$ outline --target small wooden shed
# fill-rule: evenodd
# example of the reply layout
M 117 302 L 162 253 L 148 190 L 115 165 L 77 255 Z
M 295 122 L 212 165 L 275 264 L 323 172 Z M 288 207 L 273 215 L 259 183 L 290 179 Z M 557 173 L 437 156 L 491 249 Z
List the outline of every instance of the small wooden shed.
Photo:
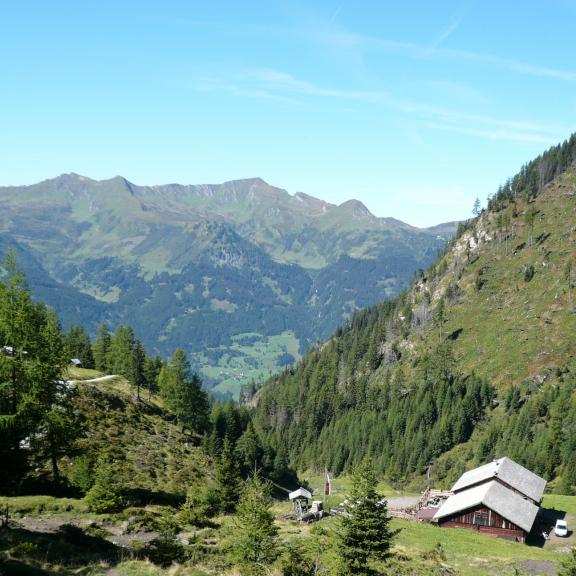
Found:
M 289 493 L 289 498 L 292 502 L 294 511 L 299 520 L 304 514 L 308 512 L 309 508 L 309 502 L 312 498 L 312 494 L 306 489 L 301 487 L 301 488 Z

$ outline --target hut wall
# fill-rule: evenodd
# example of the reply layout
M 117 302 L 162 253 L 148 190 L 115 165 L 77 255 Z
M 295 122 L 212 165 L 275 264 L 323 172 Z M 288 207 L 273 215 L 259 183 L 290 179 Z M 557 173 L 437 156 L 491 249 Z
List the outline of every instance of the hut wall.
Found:
M 521 542 L 525 542 L 525 531 L 487 507 L 481 506 L 440 519 L 438 523 L 442 527 L 454 527 L 471 529 L 503 538 Z

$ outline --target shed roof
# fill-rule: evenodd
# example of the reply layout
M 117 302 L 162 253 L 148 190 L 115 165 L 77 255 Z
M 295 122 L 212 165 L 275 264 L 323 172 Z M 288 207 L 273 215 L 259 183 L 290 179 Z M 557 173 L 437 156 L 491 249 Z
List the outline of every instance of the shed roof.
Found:
M 504 457 L 464 473 L 452 488 L 452 492 L 457 492 L 479 483 L 484 482 L 497 477 L 510 486 L 537 502 L 539 502 L 543 494 L 547 482 L 543 479 L 507 457 Z
M 434 516 L 434 519 L 440 519 L 469 509 L 479 505 L 484 505 L 527 532 L 530 532 L 539 509 L 535 504 L 497 482 L 495 480 L 468 489 L 453 495 L 447 499 Z
M 289 500 L 293 500 L 297 498 L 301 498 L 312 499 L 312 494 L 307 490 L 303 488 L 299 488 L 299 489 L 289 493 Z

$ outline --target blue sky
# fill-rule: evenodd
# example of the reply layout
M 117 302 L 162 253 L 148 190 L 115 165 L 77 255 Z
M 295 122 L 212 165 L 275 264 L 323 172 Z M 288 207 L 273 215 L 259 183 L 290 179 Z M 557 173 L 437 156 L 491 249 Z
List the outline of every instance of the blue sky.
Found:
M 71 171 L 100 179 L 120 174 L 137 184 L 208 183 L 257 176 L 292 193 L 302 191 L 335 203 L 356 197 L 378 216 L 393 216 L 419 226 L 468 217 L 476 195 L 483 200 L 529 159 L 576 131 L 576 0 L 373 1 L 207 1 L 7 0 L 0 5 L 0 119 L 0 184 L 26 184 Z

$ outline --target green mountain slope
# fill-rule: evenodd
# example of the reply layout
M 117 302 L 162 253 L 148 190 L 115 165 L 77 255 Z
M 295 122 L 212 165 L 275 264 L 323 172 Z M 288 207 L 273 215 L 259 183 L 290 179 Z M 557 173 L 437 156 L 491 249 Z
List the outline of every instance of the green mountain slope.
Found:
M 210 472 L 208 459 L 203 450 L 194 445 L 196 440 L 191 434 L 184 433 L 164 407 L 157 396 L 139 403 L 135 401 L 133 391 L 124 378 L 117 377 L 99 382 L 78 382 L 73 403 L 82 431 L 72 457 L 66 456 L 61 463 L 61 467 L 69 482 L 77 480 L 80 473 L 93 474 L 97 468 L 97 454 L 108 451 L 112 453 L 116 464 L 116 479 L 125 491 L 134 493 L 134 498 L 142 497 L 162 500 L 164 494 L 168 494 L 173 498 L 184 495 L 189 486 L 206 481 L 206 477 Z
M 0 188 L 0 250 L 15 249 L 31 282 L 33 293 L 55 307 L 66 326 L 81 321 L 94 333 L 99 322 L 132 324 L 149 350 L 165 354 L 179 346 L 186 348 L 210 385 L 215 385 L 218 391 L 237 394 L 242 384 L 268 376 L 270 372 L 294 361 L 309 344 L 326 337 L 353 312 L 398 293 L 412 278 L 414 271 L 429 264 L 455 228 L 452 223 L 430 230 L 414 228 L 396 220 L 375 217 L 356 200 L 335 206 L 301 193 L 294 195 L 254 178 L 215 185 L 189 186 L 137 186 L 121 177 L 100 181 L 70 174 L 29 186 Z
M 508 453 L 568 491 L 576 490 L 576 316 L 573 303 L 576 278 L 576 135 L 527 165 L 491 199 L 489 209 L 460 229 L 457 237 L 426 273 L 417 277 L 410 288 L 395 300 L 359 313 L 322 347 L 308 354 L 296 368 L 285 372 L 260 390 L 256 396 L 258 425 L 278 444 L 288 441 L 292 462 L 301 468 L 328 466 L 336 472 L 345 470 L 369 454 L 391 480 L 405 480 L 423 474 L 430 463 L 436 479 L 446 483 L 460 474 L 464 466 Z

